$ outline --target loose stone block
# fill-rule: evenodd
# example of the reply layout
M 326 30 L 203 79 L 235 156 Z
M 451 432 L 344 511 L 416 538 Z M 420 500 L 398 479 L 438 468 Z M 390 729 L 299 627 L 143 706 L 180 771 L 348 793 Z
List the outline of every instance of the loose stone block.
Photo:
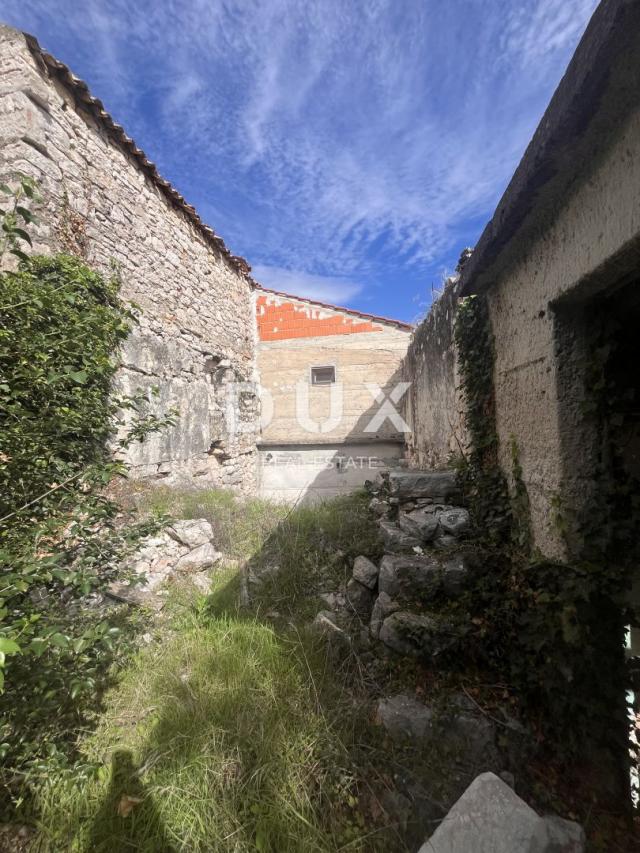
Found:
M 377 583 L 378 575 L 378 567 L 370 560 L 362 555 L 355 558 L 352 575 L 354 579 L 370 589 L 374 589 Z
M 376 716 L 379 721 L 389 733 L 393 739 L 401 740 L 406 738 L 414 740 L 421 740 L 431 733 L 431 726 L 434 714 L 430 708 L 411 696 L 401 694 L 395 696 L 381 699 L 378 703 Z
M 428 556 L 393 555 L 385 554 L 380 564 L 379 581 L 379 590 L 394 599 L 401 600 L 407 600 L 424 599 L 432 596 L 440 589 L 442 582 L 442 568 L 440 564 L 435 558 Z
M 449 812 L 433 835 L 421 847 L 419 853 L 583 853 L 585 842 L 584 832 L 578 824 L 555 817 L 542 818 L 528 805 L 504 782 L 492 773 L 483 773 L 475 779 Z
M 409 535 L 403 531 L 394 523 L 390 521 L 380 521 L 379 525 L 385 549 L 390 552 L 397 553 L 410 552 L 417 548 L 421 547 L 422 543 L 420 539 L 414 536 Z
M 430 498 L 436 501 L 447 501 L 452 498 L 459 497 L 460 491 L 457 482 L 456 473 L 452 471 L 433 471 L 398 470 L 390 472 L 389 477 L 390 488 L 392 496 L 404 500 L 416 498 Z

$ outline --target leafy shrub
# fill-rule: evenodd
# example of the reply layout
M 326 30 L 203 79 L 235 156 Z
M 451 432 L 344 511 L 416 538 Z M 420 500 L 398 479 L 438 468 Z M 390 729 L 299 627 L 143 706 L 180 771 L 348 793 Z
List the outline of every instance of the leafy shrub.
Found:
M 107 281 L 72 256 L 36 257 L 23 262 L 19 272 L 5 272 L 0 279 L 2 314 L 0 318 L 0 500 L 0 517 L 12 516 L 14 533 L 44 517 L 77 489 L 67 486 L 91 464 L 107 460 L 106 444 L 119 403 L 108 396 L 115 367 L 114 354 L 131 329 L 134 314 L 117 300 L 118 281 Z
M 20 216 L 26 225 L 34 218 L 17 202 L 35 194 L 32 183 L 23 178 L 2 218 L 1 258 L 8 251 L 21 260 L 17 270 L 0 271 L 0 645 L 0 689 L 6 688 L 0 699 L 0 748 L 11 790 L 17 789 L 23 770 L 37 768 L 43 756 L 66 755 L 90 706 L 95 706 L 122 632 L 107 612 L 91 613 L 89 596 L 105 587 L 121 570 L 122 559 L 138 538 L 156 525 L 148 523 L 127 526 L 116 523 L 118 507 L 104 496 L 104 486 L 125 467 L 112 459 L 107 445 L 123 409 L 140 409 L 141 399 L 120 400 L 110 394 L 118 349 L 135 322 L 135 312 L 119 299 L 117 278 L 106 279 L 72 256 L 27 257 L 19 246 L 30 241 L 26 232 L 16 224 Z M 124 445 L 161 424 L 139 410 L 132 432 L 119 444 Z

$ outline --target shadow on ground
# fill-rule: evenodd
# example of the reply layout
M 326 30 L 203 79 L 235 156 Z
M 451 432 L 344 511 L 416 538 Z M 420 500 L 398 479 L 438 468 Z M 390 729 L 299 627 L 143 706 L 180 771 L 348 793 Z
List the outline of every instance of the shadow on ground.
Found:
M 176 853 L 176 849 L 168 840 L 159 811 L 152 796 L 146 789 L 133 760 L 133 754 L 127 750 L 118 750 L 112 755 L 110 783 L 106 794 L 93 819 L 88 848 L 95 853 L 113 853 L 117 851 L 134 850 L 143 853 Z

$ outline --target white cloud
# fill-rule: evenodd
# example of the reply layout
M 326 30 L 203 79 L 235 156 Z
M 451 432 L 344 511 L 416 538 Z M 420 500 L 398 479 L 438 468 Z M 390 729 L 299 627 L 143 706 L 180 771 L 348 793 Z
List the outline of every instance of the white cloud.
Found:
M 310 274 L 302 271 L 290 270 L 279 267 L 264 265 L 256 265 L 253 269 L 252 273 L 258 282 L 267 288 L 334 304 L 345 304 L 363 291 L 363 285 L 347 278 L 317 275 Z
M 502 43 L 504 48 L 521 62 L 522 66 L 528 66 L 538 61 L 545 56 L 575 43 L 598 2 L 594 0 L 574 0 L 564 3 L 559 3 L 555 0 L 535 0 L 528 6 L 514 6 L 505 21 Z
M 72 0 L 3 0 L 12 20 L 62 46 L 62 60 L 77 54 L 87 70 L 81 69 L 118 119 L 183 192 L 217 217 L 210 223 L 234 249 L 282 276 L 299 269 L 297 281 L 342 302 L 384 270 L 407 269 L 418 275 L 441 266 L 444 255 L 461 245 L 463 225 L 487 218 L 517 164 L 597 0 L 424 0 L 412 3 L 383 0 L 199 0 L 179 4 L 174 0 L 87 0 L 79 19 Z

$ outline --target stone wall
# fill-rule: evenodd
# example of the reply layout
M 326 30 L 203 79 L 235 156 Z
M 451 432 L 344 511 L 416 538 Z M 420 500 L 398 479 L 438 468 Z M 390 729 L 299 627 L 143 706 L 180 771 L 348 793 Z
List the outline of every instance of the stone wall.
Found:
M 585 364 L 590 343 L 583 313 L 596 292 L 614 289 L 640 266 L 640 111 L 631 116 L 604 157 L 585 171 L 582 182 L 526 246 L 519 244 L 520 253 L 488 292 L 490 315 L 495 341 L 495 380 L 496 414 L 501 463 L 508 473 L 511 467 L 510 446 L 512 436 L 519 447 L 523 479 L 529 495 L 536 545 L 548 556 L 564 557 L 566 545 L 549 509 L 559 497 L 567 513 L 575 516 L 592 490 L 595 465 L 594 435 L 584 414 L 585 397 L 589 390 L 585 384 Z
M 129 457 L 134 477 L 190 477 L 251 491 L 255 485 L 257 398 L 250 384 L 242 389 L 234 426 L 226 416 L 237 382 L 255 382 L 255 338 L 251 280 L 245 263 L 231 256 L 222 242 L 199 219 L 112 120 L 64 66 L 39 50 L 36 42 L 9 27 L 0 27 L 0 174 L 5 179 L 18 171 L 38 178 L 43 201 L 35 237 L 35 251 L 69 251 L 83 256 L 89 265 L 109 275 L 115 263 L 122 281 L 122 295 L 142 308 L 141 323 L 124 348 L 118 390 L 148 392 L 153 411 L 179 410 L 177 425 L 132 448 Z M 157 399 L 150 396 L 155 385 L 159 392 Z
M 459 384 L 456 353 L 453 335 L 455 313 L 460 282 L 456 276 L 447 280 L 444 291 L 431 308 L 427 316 L 415 331 L 403 365 L 404 378 L 412 384 L 404 399 L 404 416 L 411 429 L 407 444 L 407 456 L 411 467 L 442 467 L 447 465 L 452 453 L 459 453 L 466 447 L 466 434 L 463 415 L 463 407 L 458 388 Z

